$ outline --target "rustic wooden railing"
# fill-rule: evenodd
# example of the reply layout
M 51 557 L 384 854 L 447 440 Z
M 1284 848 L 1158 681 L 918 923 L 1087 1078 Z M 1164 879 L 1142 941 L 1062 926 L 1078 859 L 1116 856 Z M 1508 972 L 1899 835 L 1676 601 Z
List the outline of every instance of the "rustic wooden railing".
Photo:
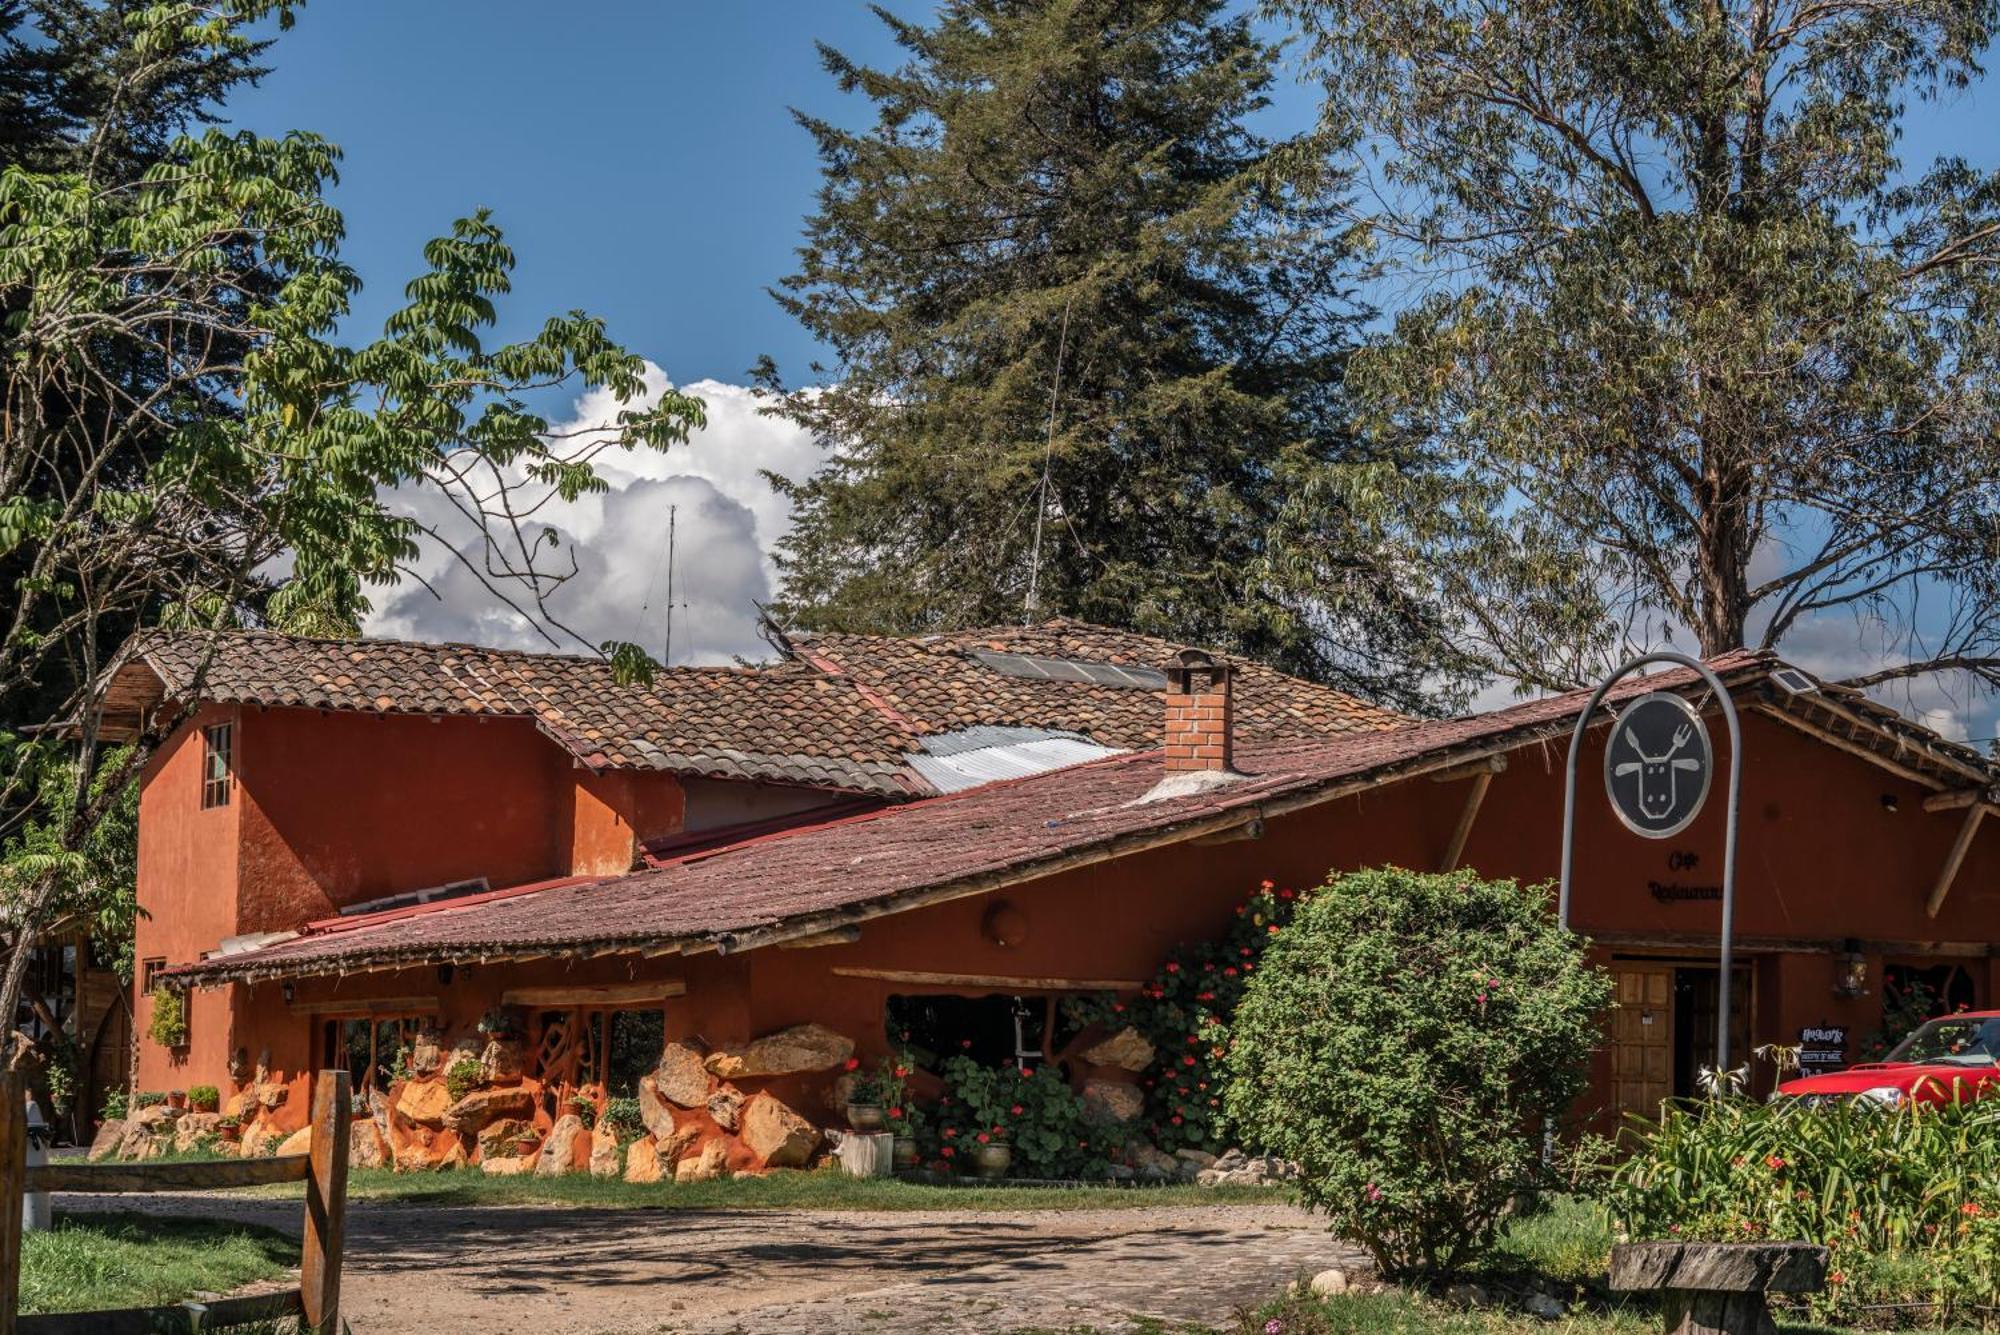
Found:
M 167 1332 L 211 1331 L 238 1324 L 301 1317 L 313 1335 L 338 1335 L 351 1098 L 348 1071 L 322 1071 L 314 1084 L 310 1146 L 308 1154 L 237 1161 L 106 1164 L 63 1163 L 27 1168 L 24 1085 L 18 1073 L 0 1075 L 0 1335 L 160 1335 Z M 280 1292 L 160 1307 L 35 1315 L 18 1315 L 23 1192 L 122 1193 L 228 1189 L 295 1181 L 307 1183 L 300 1288 Z

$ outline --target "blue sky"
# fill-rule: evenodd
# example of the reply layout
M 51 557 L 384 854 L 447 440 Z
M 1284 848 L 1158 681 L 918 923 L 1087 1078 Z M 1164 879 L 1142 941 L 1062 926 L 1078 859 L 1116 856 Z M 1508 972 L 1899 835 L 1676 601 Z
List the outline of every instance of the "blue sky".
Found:
M 791 382 L 809 381 L 814 347 L 764 290 L 787 272 L 818 183 L 816 155 L 788 108 L 865 125 L 865 102 L 839 94 L 819 66 L 817 40 L 871 63 L 893 62 L 899 53 L 862 0 L 572 0 L 557 10 L 519 0 L 318 0 L 272 50 L 265 83 L 232 99 L 232 120 L 265 133 L 310 128 L 347 151 L 335 199 L 348 217 L 346 256 L 365 279 L 353 336 L 372 334 L 418 266 L 421 243 L 476 206 L 492 207 L 521 259 L 505 332 L 520 334 L 543 315 L 578 307 L 606 317 L 614 336 L 708 400 L 712 426 L 671 460 L 632 461 L 614 471 L 615 497 L 574 507 L 561 519 L 589 560 L 571 598 L 584 632 L 665 646 L 662 576 L 668 508 L 676 515 L 677 588 L 674 661 L 720 661 L 759 650 L 750 602 L 772 596 L 770 547 L 786 520 L 757 469 L 800 474 L 818 457 L 800 434 L 761 417 L 741 385 L 760 354 L 774 355 Z M 443 598 L 411 585 L 381 601 L 372 630 L 531 645 L 535 636 L 442 560 L 426 569 Z M 1985 168 L 2000 166 L 2000 97 L 1990 80 L 1941 104 L 1915 108 L 1906 127 L 1906 161 L 1959 152 Z M 1319 96 L 1287 74 L 1261 127 L 1275 135 L 1309 125 Z M 553 403 L 549 412 L 584 419 L 608 413 L 610 405 Z M 894 12 L 921 19 L 928 0 L 890 0 Z M 1980 736 L 1996 730 L 1984 708 L 1966 720 Z

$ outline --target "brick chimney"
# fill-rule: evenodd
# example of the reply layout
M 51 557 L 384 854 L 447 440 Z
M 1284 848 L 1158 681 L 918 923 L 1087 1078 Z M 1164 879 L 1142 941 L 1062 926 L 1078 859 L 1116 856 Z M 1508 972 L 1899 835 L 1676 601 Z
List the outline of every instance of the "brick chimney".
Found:
M 1231 690 L 1232 667 L 1197 649 L 1183 649 L 1164 668 L 1168 683 L 1165 698 L 1165 768 L 1168 774 L 1203 772 L 1229 773 L 1233 771 L 1233 728 Z

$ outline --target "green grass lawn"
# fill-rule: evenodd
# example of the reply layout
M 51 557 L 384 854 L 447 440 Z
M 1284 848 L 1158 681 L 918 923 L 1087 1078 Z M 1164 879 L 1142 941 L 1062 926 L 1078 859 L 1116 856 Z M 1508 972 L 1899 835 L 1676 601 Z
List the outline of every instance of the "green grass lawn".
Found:
M 549 1204 L 610 1208 L 643 1208 L 673 1210 L 810 1209 L 885 1211 L 1148 1209 L 1197 1204 L 1277 1203 L 1287 1199 L 1281 1188 L 1164 1186 L 935 1185 L 884 1179 L 855 1179 L 837 1171 L 779 1172 L 766 1177 L 684 1184 L 635 1184 L 574 1174 L 555 1178 L 491 1177 L 477 1172 L 397 1173 L 384 1170 L 356 1170 L 349 1177 L 349 1199 L 437 1206 Z M 296 1195 L 300 1187 L 274 1188 Z
M 224 1293 L 250 1283 L 277 1278 L 298 1263 L 299 1243 L 279 1232 L 247 1224 L 188 1218 L 161 1218 L 133 1214 L 57 1212 L 54 1229 L 27 1233 L 23 1239 L 19 1311 L 26 1313 L 71 1312 L 180 1303 L 198 1293 Z

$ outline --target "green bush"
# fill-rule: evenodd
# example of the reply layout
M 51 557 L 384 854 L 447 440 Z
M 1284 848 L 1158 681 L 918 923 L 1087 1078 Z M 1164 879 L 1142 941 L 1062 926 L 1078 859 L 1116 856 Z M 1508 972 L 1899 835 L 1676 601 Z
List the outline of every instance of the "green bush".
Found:
M 1635 1238 L 1711 1240 L 1805 1240 L 1830 1247 L 1831 1286 L 1812 1306 L 1819 1317 L 1846 1320 L 1871 1307 L 1922 1305 L 1942 1323 L 2000 1303 L 2000 1100 L 1891 1110 L 1855 1100 L 1815 1107 L 1724 1099 L 1668 1108 L 1658 1124 L 1637 1124 L 1633 1153 L 1614 1170 L 1604 1194 L 1611 1211 Z
M 187 1092 L 188 1104 L 191 1109 L 198 1112 L 214 1112 L 220 1107 L 220 1090 L 214 1085 L 196 1085 L 189 1088 Z
M 1386 868 L 1341 876 L 1306 898 L 1293 923 L 1275 936 L 1237 1011 L 1229 1056 L 1228 1115 L 1266 1148 L 1302 1164 L 1301 1191 L 1307 1203 L 1329 1214 L 1338 1233 L 1366 1247 L 1390 1278 L 1451 1273 L 1483 1257 L 1513 1196 L 1542 1182 L 1541 1128 L 1556 1122 L 1586 1085 L 1588 1057 L 1602 1038 L 1602 1015 L 1612 996 L 1607 976 L 1586 961 L 1583 940 L 1554 924 L 1548 889 L 1454 873 L 1431 875 Z
M 103 1121 L 124 1120 L 131 1109 L 131 1102 L 127 1092 L 121 1089 L 114 1089 L 107 1094 L 100 1114 Z
M 478 1060 L 470 1058 L 459 1058 L 447 1069 L 445 1080 L 447 1093 L 454 1103 L 464 1098 L 484 1081 L 484 1068 Z
M 639 1101 L 635 1096 L 611 1097 L 606 1101 L 601 1119 L 602 1124 L 611 1130 L 622 1141 L 634 1138 L 645 1128 Z
M 1055 1179 L 1097 1178 L 1107 1175 L 1111 1156 L 1123 1143 L 1122 1127 L 1092 1118 L 1078 1093 L 1057 1068 L 984 1067 L 965 1055 L 946 1060 L 941 1071 L 947 1090 L 930 1118 L 936 1120 L 940 1155 L 960 1167 L 969 1167 L 974 1147 L 997 1139 L 1013 1145 L 1012 1174 L 1019 1177 Z
M 171 1049 L 185 1046 L 188 1036 L 185 996 L 179 991 L 157 986 L 151 993 L 152 1008 L 147 1032 L 150 1039 L 158 1045 Z
M 160 1105 L 166 1102 L 167 1096 L 164 1092 L 156 1091 L 142 1091 L 135 1094 L 132 1099 L 132 1108 L 136 1110 Z

